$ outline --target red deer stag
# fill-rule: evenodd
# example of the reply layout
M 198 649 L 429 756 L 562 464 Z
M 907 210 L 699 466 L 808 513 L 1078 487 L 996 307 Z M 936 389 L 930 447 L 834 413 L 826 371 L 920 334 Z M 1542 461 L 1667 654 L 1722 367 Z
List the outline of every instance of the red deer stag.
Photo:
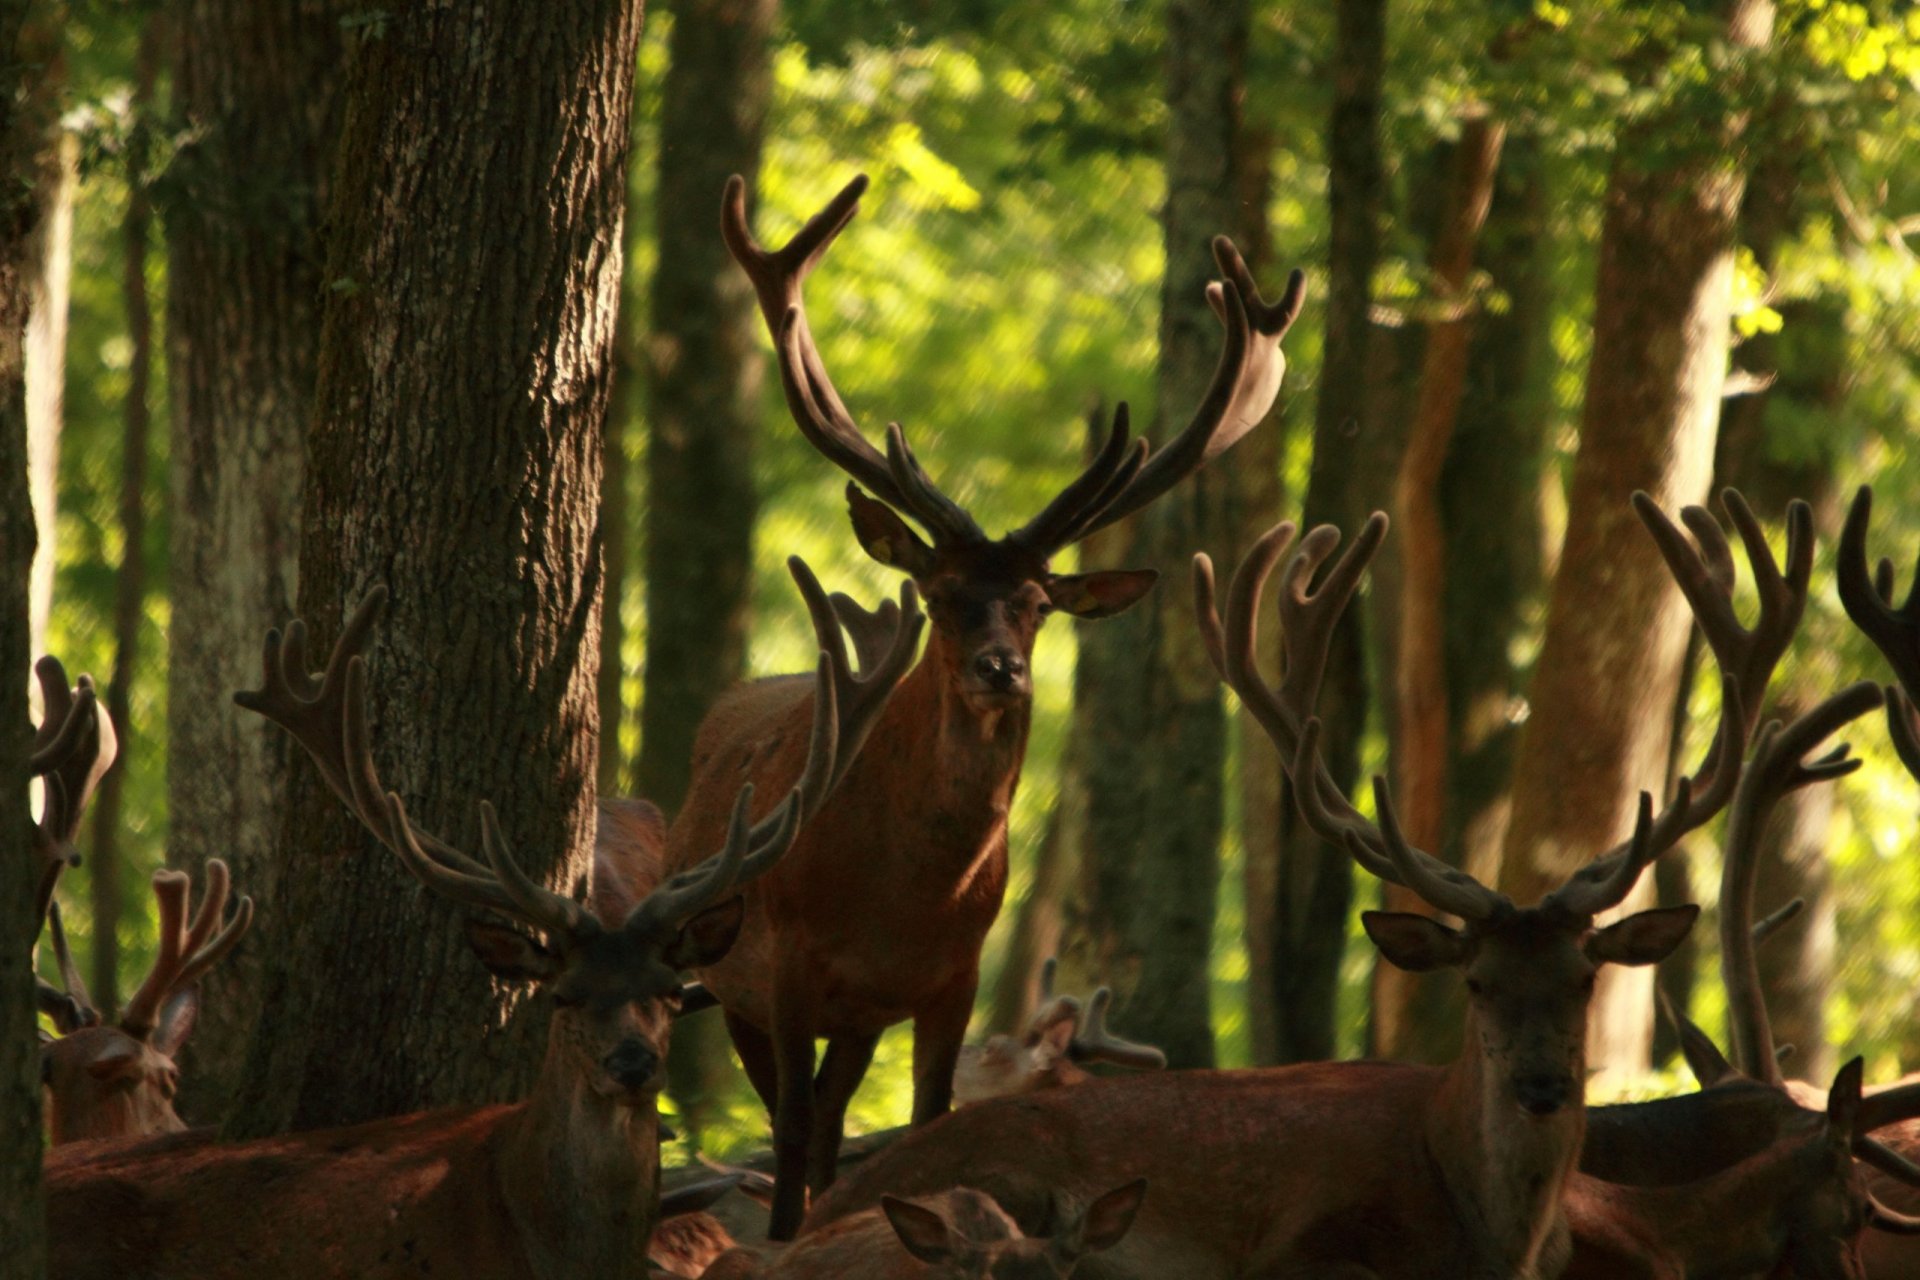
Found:
M 147 975 L 111 1026 L 100 1016 L 69 956 L 56 905 L 50 915 L 61 974 L 75 1013 L 54 1019 L 61 1035 L 43 1044 L 43 1081 L 47 1088 L 49 1128 L 53 1145 L 83 1139 L 136 1137 L 181 1131 L 186 1127 L 172 1107 L 179 1074 L 175 1059 L 193 1027 L 199 1008 L 199 979 L 225 957 L 245 934 L 252 921 L 253 901 L 243 895 L 230 922 L 225 917 L 230 871 L 221 859 L 208 861 L 206 893 L 189 929 L 186 918 L 191 879 L 181 871 L 157 870 L 151 882 L 159 921 L 158 950 Z
M 773 1119 L 777 1165 L 772 1237 L 789 1238 L 802 1220 L 808 1191 L 831 1183 L 846 1108 L 886 1027 L 911 1018 L 915 1038 L 913 1123 L 923 1123 L 949 1110 L 953 1073 L 973 1004 L 981 943 L 1000 906 L 1006 879 L 1006 824 L 1027 744 L 1031 703 L 1029 663 L 1037 630 L 1052 611 L 1101 618 L 1129 607 L 1153 585 L 1152 571 L 1055 574 L 1051 558 L 1082 538 L 1147 506 L 1249 431 L 1270 409 L 1285 368 L 1279 344 L 1301 305 L 1300 273 L 1276 305 L 1262 300 L 1241 257 L 1223 237 L 1213 244 L 1224 277 L 1207 294 L 1225 329 L 1225 346 L 1212 383 L 1188 425 L 1150 457 L 1146 441 L 1130 442 L 1124 405 L 1098 457 L 1029 523 L 995 540 L 927 477 L 897 425 L 889 426 L 884 453 L 868 441 L 835 390 L 810 332 L 800 286 L 854 214 L 867 181 L 858 177 L 778 251 L 761 248 L 747 227 L 745 183 L 736 176 L 726 188 L 721 226 L 729 249 L 751 280 L 775 343 L 787 403 L 804 438 L 851 477 L 848 498 L 855 535 L 871 557 L 908 575 L 926 598 L 933 624 L 926 652 L 881 715 L 874 737 L 780 867 L 750 888 L 740 944 L 699 976 L 721 1003 L 736 1050 Z M 719 700 L 698 734 L 690 794 L 668 837 L 668 868 L 684 867 L 724 823 L 728 795 L 743 776 L 777 790 L 795 771 L 795 745 L 808 713 L 806 683 L 789 680 L 748 684 Z M 829 1042 L 816 1078 L 815 1039 Z
M 1088 1271 L 1098 1277 L 1505 1277 L 1554 1276 L 1570 1254 L 1561 1202 L 1584 1136 L 1585 1015 L 1596 970 L 1604 963 L 1652 964 L 1671 951 L 1694 921 L 1696 907 L 1648 911 L 1596 930 L 1593 916 L 1620 903 L 1649 862 L 1728 803 L 1750 728 L 1739 691 L 1763 690 L 1803 604 L 1811 549 L 1797 525 L 1783 577 L 1757 528 L 1743 529 L 1762 591 L 1761 620 L 1749 631 L 1732 615 L 1732 557 L 1705 512 L 1689 508 L 1697 552 L 1646 501 L 1638 504 L 1717 653 L 1726 689 L 1722 719 L 1706 764 L 1657 818 L 1645 797 L 1632 837 L 1527 909 L 1404 842 L 1384 784 L 1377 782 L 1378 826 L 1351 806 L 1319 764 L 1313 706 L 1331 635 L 1387 529 L 1377 514 L 1313 592 L 1307 586 L 1340 542 L 1335 529 L 1315 529 L 1288 563 L 1280 604 L 1287 666 L 1280 686 L 1270 687 L 1254 666 L 1260 590 L 1293 536 L 1286 524 L 1259 540 L 1234 577 L 1224 628 L 1216 612 L 1210 564 L 1195 561 L 1196 609 L 1215 664 L 1282 751 L 1309 823 L 1377 876 L 1410 886 L 1435 906 L 1467 921 L 1461 931 L 1422 916 L 1367 913 L 1367 930 L 1391 961 L 1408 968 L 1463 967 L 1470 982 L 1468 1049 L 1444 1070 L 1343 1062 L 1252 1072 L 1183 1073 L 1089 1084 L 968 1108 L 882 1154 L 825 1199 L 807 1225 L 810 1231 L 872 1204 L 878 1191 L 905 1195 L 968 1182 L 994 1194 L 1029 1231 L 1054 1222 L 1053 1188 L 1084 1195 L 1116 1180 L 1165 1170 L 1174 1153 L 1205 1152 L 1180 1178 L 1161 1177 L 1131 1236 Z
M 706 1280 L 937 1280 L 1062 1280 L 1080 1273 L 1080 1260 L 1115 1246 L 1129 1231 L 1148 1186 L 1143 1178 L 1103 1194 L 1048 1237 L 1028 1237 L 992 1196 L 964 1186 L 915 1200 L 884 1196 L 879 1207 L 850 1216 L 785 1248 L 769 1261 L 760 1250 L 742 1248 L 722 1257 L 706 1274 Z
M 502 841 L 489 802 L 480 802 L 481 858 L 417 829 L 374 770 L 366 715 L 364 646 L 385 593 L 377 588 L 350 618 L 322 677 L 306 671 L 304 629 L 268 636 L 265 687 L 235 699 L 287 728 L 360 821 L 432 892 L 520 927 L 472 919 L 466 932 L 484 964 L 504 980 L 538 983 L 554 996 L 547 1052 L 531 1098 L 514 1105 L 440 1110 L 334 1130 L 227 1145 L 205 1130 L 128 1144 L 61 1148 L 49 1159 L 53 1275 L 64 1277 L 146 1276 L 203 1280 L 263 1275 L 539 1277 L 642 1277 L 658 1204 L 657 1093 L 683 970 L 717 959 L 739 931 L 742 886 L 768 869 L 791 845 L 811 797 L 822 796 L 843 764 L 838 743 L 859 740 L 874 709 L 871 687 L 852 687 L 824 632 L 805 758 L 784 801 L 757 824 L 750 819 L 755 786 L 741 785 L 720 850 L 660 885 L 616 928 L 604 927 L 584 905 L 532 881 Z M 817 585 L 796 560 L 795 577 L 824 611 Z
M 1109 988 L 1100 987 L 1084 1005 L 1072 995 L 1054 996 L 1052 989 L 1058 963 L 1050 957 L 1041 969 L 1040 1002 L 1020 1036 L 994 1035 L 982 1045 L 963 1047 L 954 1076 L 954 1097 L 960 1105 L 1044 1089 L 1078 1084 L 1092 1077 L 1083 1064 L 1102 1062 L 1142 1070 L 1162 1070 L 1167 1062 L 1161 1050 L 1114 1036 L 1105 1026 L 1111 996 Z

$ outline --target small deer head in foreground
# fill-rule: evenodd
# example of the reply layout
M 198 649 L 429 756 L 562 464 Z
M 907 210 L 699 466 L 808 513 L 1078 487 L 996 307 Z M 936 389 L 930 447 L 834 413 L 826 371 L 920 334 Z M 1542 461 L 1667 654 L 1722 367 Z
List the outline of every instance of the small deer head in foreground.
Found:
M 928 1280 L 1066 1280 L 1086 1255 L 1110 1249 L 1128 1233 L 1148 1187 L 1143 1178 L 1102 1194 L 1058 1232 L 1048 1237 L 1027 1237 L 991 1196 L 965 1187 L 919 1201 L 883 1196 L 880 1206 L 899 1241 L 913 1257 L 929 1265 Z

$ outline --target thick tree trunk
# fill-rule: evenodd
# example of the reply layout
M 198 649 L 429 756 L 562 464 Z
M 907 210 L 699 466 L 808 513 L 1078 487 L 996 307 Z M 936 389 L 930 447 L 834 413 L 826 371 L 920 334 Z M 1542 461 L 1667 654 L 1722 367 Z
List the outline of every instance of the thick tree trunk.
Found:
M 1691 117 L 1648 123 L 1622 139 L 1608 183 L 1597 281 L 1593 349 L 1570 496 L 1566 545 L 1549 603 L 1546 635 L 1531 689 L 1532 710 L 1517 768 L 1501 886 L 1519 902 L 1533 902 L 1630 830 L 1639 791 L 1663 789 L 1670 756 L 1668 721 L 1687 641 L 1689 614 L 1656 549 L 1629 506 L 1630 493 L 1643 488 L 1667 512 L 1703 499 L 1710 479 L 1728 343 L 1734 232 L 1744 183 L 1733 157 L 1734 120 L 1709 129 Z M 1634 1072 L 1649 1062 L 1652 971 L 1618 967 L 1605 970 L 1592 1010 L 1588 1057 L 1603 1070 Z M 1735 0 L 1728 12 L 1734 43 L 1751 48 L 1765 43 L 1773 14 L 1765 0 Z M 1652 897 L 1650 877 L 1626 906 L 1636 910 Z
M 131 692 L 143 619 L 146 584 L 146 496 L 152 359 L 152 316 L 146 285 L 151 210 L 147 189 L 145 116 L 151 111 L 158 59 L 158 17 L 150 17 L 140 37 L 131 107 L 136 130 L 126 163 L 127 206 L 122 225 L 122 298 L 131 349 L 122 421 L 122 468 L 118 510 L 123 546 L 115 585 L 113 669 L 106 696 L 106 712 L 120 733 L 118 767 L 107 772 L 95 791 L 92 846 L 87 865 L 92 909 L 91 993 L 101 1009 L 119 1008 L 117 931 L 121 913 L 124 874 L 119 840 L 127 776 L 141 744 L 158 736 L 134 734 L 131 719 Z
M 672 814 L 686 797 L 695 731 L 715 697 L 745 676 L 750 615 L 756 497 L 752 462 L 762 399 L 757 307 L 751 287 L 714 230 L 719 195 L 729 174 L 756 179 L 772 86 L 771 36 L 777 0 L 694 0 L 676 7 L 663 95 L 657 209 L 658 264 L 652 284 L 651 325 L 641 363 L 648 372 L 650 418 L 646 536 L 647 633 L 640 752 L 633 778 L 635 791 Z M 722 1022 L 713 1018 L 690 1021 L 674 1039 L 668 1083 L 688 1129 L 696 1134 L 714 1114 L 734 1073 Z
M 1475 316 L 1470 291 L 1476 246 L 1491 205 L 1505 129 L 1484 112 L 1467 120 L 1454 147 L 1428 257 L 1434 290 L 1407 446 L 1395 481 L 1393 506 L 1400 554 L 1397 636 L 1394 654 L 1396 796 L 1406 835 L 1419 848 L 1445 850 L 1451 726 L 1445 657 L 1446 590 L 1449 577 L 1439 486 L 1465 398 Z M 1439 1004 L 1438 1017 L 1459 1025 L 1458 1010 L 1422 998 L 1429 989 L 1445 992 L 1443 984 L 1375 959 L 1372 994 L 1372 1051 L 1376 1056 L 1427 1058 L 1432 1049 L 1423 1004 Z M 1437 914 L 1412 892 L 1390 884 L 1384 900 L 1389 910 Z M 1429 1059 L 1447 1062 L 1451 1053 Z
M 41 1084 L 31 957 L 37 923 L 33 908 L 36 862 L 27 838 L 31 825 L 26 775 L 28 754 L 29 580 L 36 538 L 29 492 L 24 348 L 29 294 L 27 241 L 37 212 L 28 178 L 43 124 L 30 109 L 36 95 L 24 91 L 42 69 L 22 31 L 28 6 L 20 0 L 0 0 L 0 178 L 0 324 L 0 673 L 0 830 L 0 1241 L 0 1280 L 37 1280 L 45 1274 L 46 1245 L 42 1179 Z
M 345 608 L 384 582 L 392 600 L 371 649 L 368 677 L 376 759 L 421 826 L 477 850 L 477 800 L 497 803 L 504 835 L 535 879 L 568 892 L 589 872 L 594 825 L 600 580 L 599 467 L 620 278 L 625 166 L 640 4 L 589 0 L 529 5 L 499 3 L 398 11 L 366 37 L 352 60 L 330 218 L 329 280 L 300 567 L 300 611 L 323 642 L 336 635 Z M 277 907 L 283 912 L 234 1129 L 246 1133 L 341 1124 L 428 1107 L 521 1096 L 542 1054 L 542 1025 L 515 992 L 496 990 L 466 947 L 458 909 L 427 897 L 303 767 L 295 771 Z
M 1328 132 L 1330 227 L 1325 349 L 1317 385 L 1312 469 L 1303 507 L 1302 528 L 1331 521 L 1352 535 L 1365 513 L 1360 428 L 1365 419 L 1372 273 L 1378 256 L 1383 183 L 1379 125 L 1387 14 L 1386 0 L 1341 0 L 1337 7 L 1333 102 Z M 1272 970 L 1253 979 L 1269 984 L 1280 1020 L 1276 1029 L 1276 1060 L 1283 1062 L 1322 1060 L 1336 1055 L 1335 1006 L 1354 879 L 1346 851 L 1327 846 L 1301 825 L 1289 799 L 1281 854 Z M 1319 704 L 1323 759 L 1342 788 L 1350 788 L 1358 772 L 1358 747 L 1366 716 L 1367 683 L 1361 622 L 1366 601 L 1347 616 L 1334 639 Z
M 294 613 L 307 433 L 312 415 L 325 275 L 319 236 L 338 113 L 342 51 L 338 14 L 321 2 L 259 5 L 251 0 L 194 0 L 178 10 L 169 37 L 174 103 L 194 137 L 168 171 L 181 190 L 163 209 L 170 267 L 166 343 L 171 392 L 168 671 L 168 858 L 173 866 L 196 871 L 211 856 L 228 860 L 238 887 L 263 905 L 248 941 L 205 979 L 199 1024 L 185 1051 L 181 1111 L 195 1119 L 217 1120 L 232 1102 L 248 1050 L 267 962 L 289 921 L 276 884 L 291 746 L 281 732 L 232 706 L 233 690 L 257 686 L 261 636 Z
M 1236 531 L 1229 506 L 1233 461 L 1189 479 L 1135 523 L 1132 563 L 1160 569 L 1162 585 L 1135 610 L 1105 624 L 1095 674 L 1101 730 L 1093 740 L 1088 769 L 1091 848 L 1098 851 L 1092 909 L 1105 969 L 1121 994 L 1115 1022 L 1123 1034 L 1159 1045 L 1175 1067 L 1208 1067 L 1214 1060 L 1209 994 L 1211 937 L 1217 901 L 1226 725 L 1218 681 L 1203 653 L 1185 584 L 1194 550 L 1226 551 Z M 1200 400 L 1218 357 L 1221 330 L 1203 295 L 1214 270 L 1208 247 L 1211 236 L 1239 227 L 1238 133 L 1249 16 L 1245 0 L 1173 0 L 1169 7 L 1166 88 L 1170 116 L 1166 147 L 1168 194 L 1164 215 L 1167 264 L 1162 296 L 1158 398 L 1161 432 L 1178 428 L 1172 419 Z

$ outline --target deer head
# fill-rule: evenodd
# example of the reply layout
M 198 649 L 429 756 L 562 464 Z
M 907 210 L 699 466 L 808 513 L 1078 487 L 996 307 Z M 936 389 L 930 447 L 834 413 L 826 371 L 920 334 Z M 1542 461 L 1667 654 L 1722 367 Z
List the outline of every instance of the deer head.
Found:
M 1041 968 L 1041 1002 L 1018 1037 L 1003 1034 L 990 1037 L 984 1045 L 964 1047 L 954 1075 L 955 1099 L 962 1105 L 993 1098 L 1076 1084 L 1090 1077 L 1083 1064 L 1103 1062 L 1147 1071 L 1165 1068 L 1165 1056 L 1159 1049 L 1118 1038 L 1105 1025 L 1112 992 L 1103 986 L 1084 1004 L 1072 995 L 1052 995 L 1057 962 L 1050 957 Z
M 901 1244 L 917 1259 L 929 1265 L 930 1280 L 1066 1280 L 1084 1256 L 1111 1248 L 1127 1235 L 1147 1190 L 1145 1178 L 1102 1194 L 1055 1235 L 1038 1238 L 1026 1236 L 993 1198 L 971 1188 L 959 1188 L 934 1198 L 913 1201 L 884 1195 L 880 1204 Z
M 1261 588 L 1293 540 L 1294 527 L 1284 523 L 1256 542 L 1234 576 L 1224 626 L 1216 608 L 1212 565 L 1205 555 L 1194 558 L 1196 608 L 1212 662 L 1280 750 L 1304 821 L 1377 877 L 1412 889 L 1431 906 L 1464 921 L 1459 929 L 1417 913 L 1367 912 L 1362 923 L 1391 964 L 1416 972 L 1450 966 L 1463 972 L 1480 1060 L 1502 1081 L 1506 1097 L 1526 1115 L 1547 1118 L 1580 1101 L 1584 1081 L 1586 1016 L 1598 969 L 1607 963 L 1645 965 L 1660 961 L 1682 941 L 1699 912 L 1694 905 L 1645 911 L 1599 928 L 1594 917 L 1622 903 L 1647 865 L 1729 803 L 1751 726 L 1744 698 L 1751 690 L 1756 706 L 1804 608 L 1812 554 L 1810 510 L 1798 503 L 1790 514 L 1786 572 L 1775 563 L 1763 531 L 1737 493 L 1728 490 L 1725 504 L 1745 546 L 1761 596 L 1760 617 L 1751 629 L 1740 624 L 1732 608 L 1734 566 L 1725 536 L 1704 508 L 1683 511 L 1692 543 L 1642 494 L 1634 505 L 1661 550 L 1715 655 L 1722 677 L 1722 719 L 1705 761 L 1658 815 L 1644 793 L 1631 839 L 1607 851 L 1534 906 L 1524 907 L 1404 840 L 1384 778 L 1373 779 L 1377 825 L 1348 802 L 1318 758 L 1319 725 L 1312 715 L 1334 630 L 1386 533 L 1385 515 L 1374 514 L 1345 553 L 1312 585 L 1340 542 L 1339 531 L 1325 525 L 1309 533 L 1286 566 L 1280 601 L 1285 669 L 1278 687 L 1267 684 L 1254 659 Z
M 157 952 L 149 973 L 112 1024 L 96 1011 L 69 953 L 57 905 L 50 912 L 55 950 L 72 1011 L 54 1017 L 61 1035 L 43 1043 L 42 1072 L 49 1099 L 49 1125 L 53 1144 L 88 1138 L 145 1136 L 182 1130 L 185 1126 L 172 1106 L 179 1075 L 176 1058 L 198 1018 L 200 979 L 234 949 L 252 923 L 253 902 L 243 895 L 229 921 L 225 914 L 231 877 L 224 861 L 212 858 L 207 865 L 207 889 L 190 927 L 186 921 L 191 879 L 181 871 L 156 870 L 152 882 L 159 923 Z
M 529 877 L 506 844 L 489 801 L 478 802 L 482 856 L 477 858 L 412 824 L 398 795 L 385 789 L 373 764 L 365 698 L 366 660 L 362 653 L 387 594 L 376 586 L 347 620 L 322 675 L 307 669 L 305 627 L 298 621 L 266 637 L 263 689 L 235 694 L 235 702 L 280 724 L 307 750 L 329 787 L 421 883 L 448 901 L 488 913 L 467 923 L 467 939 L 490 972 L 503 981 L 538 984 L 554 997 L 548 1058 L 615 1103 L 652 1109 L 682 988 L 681 972 L 716 962 L 732 945 L 745 913 L 739 889 L 772 866 L 791 844 L 803 819 L 828 793 L 909 660 L 921 617 L 910 588 L 897 608 L 901 634 L 880 671 L 854 678 L 830 603 L 804 562 L 789 560 L 821 639 L 808 756 L 792 792 L 755 823 L 753 786 L 740 788 L 722 847 L 704 860 L 660 884 L 615 927 L 603 926 L 577 899 L 552 891 Z
M 1271 408 L 1285 369 L 1280 343 L 1300 309 L 1304 277 L 1296 270 L 1277 305 L 1264 303 L 1241 256 L 1224 236 L 1212 244 L 1224 280 L 1209 286 L 1207 297 L 1225 328 L 1225 345 L 1211 385 L 1185 430 L 1149 458 L 1146 440 L 1130 441 L 1127 406 L 1118 406 L 1106 444 L 1084 472 L 1024 526 L 996 539 L 988 536 L 969 513 L 935 486 L 913 454 L 898 423 L 888 426 L 884 455 L 869 442 L 831 383 L 808 324 L 800 286 L 855 214 L 868 180 L 857 176 L 780 250 L 765 250 L 748 229 L 745 181 L 736 175 L 726 184 L 721 227 L 730 251 L 751 280 L 775 343 L 781 380 L 792 415 L 806 440 L 853 479 L 846 492 L 856 537 L 871 557 L 910 576 L 924 594 L 935 629 L 930 651 L 947 685 L 982 714 L 1029 701 L 1029 661 L 1039 626 L 1055 610 L 1093 619 L 1121 612 L 1150 590 L 1157 574 L 1146 569 L 1057 575 L 1049 566 L 1056 552 L 1146 506 L 1252 429 Z

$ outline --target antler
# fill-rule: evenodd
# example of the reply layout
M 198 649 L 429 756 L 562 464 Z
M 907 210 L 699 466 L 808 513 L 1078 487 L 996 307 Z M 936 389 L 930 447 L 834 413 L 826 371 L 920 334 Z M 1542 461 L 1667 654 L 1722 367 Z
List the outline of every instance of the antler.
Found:
M 1729 544 L 1706 508 L 1689 504 L 1680 515 L 1694 539 L 1691 543 L 1643 491 L 1633 494 L 1633 507 L 1655 541 L 1715 657 L 1722 684 L 1720 723 L 1698 770 L 1676 783 L 1673 798 L 1657 818 L 1652 815 L 1650 797 L 1643 796 L 1634 835 L 1577 873 L 1543 902 L 1572 915 L 1594 915 L 1621 902 L 1647 865 L 1722 810 L 1732 800 L 1748 740 L 1774 670 L 1794 634 L 1805 607 L 1813 555 L 1811 509 L 1798 499 L 1788 505 L 1786 571 L 1773 558 L 1765 533 L 1738 490 L 1722 490 L 1722 502 L 1741 539 L 1760 599 L 1760 614 L 1751 629 L 1740 624 L 1732 600 L 1735 571 Z
M 1888 688 L 1886 700 L 1889 728 L 1897 754 L 1910 774 L 1920 779 L 1920 715 L 1916 715 L 1913 700 L 1920 692 L 1920 567 L 1903 603 L 1896 608 L 1891 602 L 1895 593 L 1895 571 L 1891 559 L 1882 558 L 1870 575 L 1866 546 L 1873 496 L 1871 486 L 1861 485 L 1851 505 L 1840 538 L 1837 571 L 1839 595 L 1849 617 L 1886 657 L 1902 688 Z
M 1241 254 L 1226 236 L 1218 236 L 1210 246 L 1223 279 L 1207 285 L 1207 301 L 1225 328 L 1225 343 L 1211 383 L 1185 428 L 1148 459 L 1145 439 L 1128 446 L 1128 413 L 1124 403 L 1117 407 L 1108 440 L 1083 473 L 1030 522 L 1009 537 L 1046 556 L 1140 510 L 1234 444 L 1263 419 L 1277 395 L 1286 367 L 1280 344 L 1298 316 L 1304 297 L 1305 274 L 1295 269 L 1277 303 L 1265 303 Z
M 74 844 L 86 807 L 98 783 L 117 758 L 117 738 L 110 718 L 99 706 L 93 679 L 84 673 L 70 689 L 63 665 L 51 655 L 42 657 L 34 668 L 43 695 L 44 717 L 36 730 L 29 772 L 43 781 L 42 813 L 35 827 L 33 843 L 43 863 L 36 891 L 36 922 L 46 919 L 61 870 L 79 861 Z
M 241 896 L 230 922 L 223 919 L 230 890 L 230 870 L 224 861 L 215 857 L 206 863 L 206 892 L 190 927 L 185 924 L 192 879 L 183 872 L 163 869 L 155 872 L 151 884 L 158 907 L 158 951 L 146 977 L 121 1012 L 120 1027 L 128 1034 L 142 1040 L 157 1028 L 168 1000 L 177 992 L 190 988 L 235 947 L 250 927 L 254 913 L 251 897 Z
M 871 445 L 831 383 L 807 321 L 801 285 L 854 216 L 869 181 L 859 174 L 779 250 L 765 250 L 753 236 L 746 215 L 746 181 L 736 174 L 728 180 L 723 197 L 721 227 L 726 246 L 750 279 L 776 347 L 781 380 L 792 416 L 808 443 L 877 497 L 920 521 L 938 541 L 981 542 L 986 537 L 968 513 L 934 487 L 912 454 L 897 424 L 888 426 L 888 453 L 884 457 Z
M 1107 1028 L 1106 1019 L 1112 997 L 1111 989 L 1103 986 L 1097 989 L 1089 1001 L 1081 1018 L 1078 1030 L 1070 1042 L 1069 1055 L 1076 1062 L 1102 1061 L 1139 1070 L 1163 1070 L 1167 1063 L 1166 1055 L 1156 1047 L 1123 1039 L 1112 1034 Z

